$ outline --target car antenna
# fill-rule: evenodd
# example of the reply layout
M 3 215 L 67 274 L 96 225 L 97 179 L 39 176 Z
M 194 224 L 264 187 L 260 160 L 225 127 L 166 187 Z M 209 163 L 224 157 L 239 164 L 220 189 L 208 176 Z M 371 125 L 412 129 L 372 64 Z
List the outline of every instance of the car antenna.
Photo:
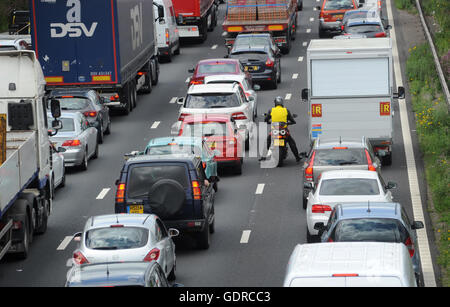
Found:
M 370 201 L 368 201 L 368 207 L 367 212 L 370 213 L 371 212 L 370 207 Z
M 118 215 L 116 215 L 116 223 L 119 224 L 118 217 Z

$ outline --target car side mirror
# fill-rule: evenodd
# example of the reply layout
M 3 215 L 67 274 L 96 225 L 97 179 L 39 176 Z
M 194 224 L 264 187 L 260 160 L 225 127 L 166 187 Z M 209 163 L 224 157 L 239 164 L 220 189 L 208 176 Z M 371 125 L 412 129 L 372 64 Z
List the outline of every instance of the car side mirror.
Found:
M 364 5 L 360 3 L 359 5 L 358 3 L 358 8 L 362 8 L 363 6 Z
M 397 187 L 397 184 L 394 182 L 388 182 L 386 186 L 384 187 L 389 190 L 394 189 L 398 188 Z
M 385 29 L 386 28 L 388 30 L 392 29 L 392 26 L 390 25 L 386 25 Z
M 396 93 L 394 93 L 394 98 L 400 99 L 404 99 L 405 97 L 405 91 L 404 87 L 400 86 L 398 88 L 398 92 Z
M 299 155 L 302 159 L 307 157 L 307 152 L 303 152 L 299 153 Z
M 315 6 L 316 10 L 321 11 L 321 6 L 316 6 L 316 8 Z
M 181 97 L 177 99 L 177 104 L 182 105 L 183 105 L 185 101 L 185 97 Z
M 168 231 L 169 236 L 171 237 L 175 237 L 179 235 L 179 230 L 178 230 L 174 228 L 169 228 Z
M 60 117 L 61 115 L 60 101 L 56 99 L 52 99 L 51 102 L 51 111 L 52 117 L 56 119 Z
M 82 234 L 82 232 L 77 232 L 79 233 L 75 233 L 73 236 L 73 241 L 78 242 L 82 241 L 81 240 Z
M 254 96 L 250 96 L 247 98 L 249 102 L 251 101 L 255 101 L 255 97 Z
M 195 71 L 195 69 L 193 68 L 189 69 L 188 70 L 189 73 L 194 73 Z
M 63 128 L 63 125 L 61 121 L 56 119 L 52 121 L 52 129 L 57 131 Z
M 308 102 L 309 94 L 309 90 L 307 89 L 302 89 L 301 94 L 302 101 L 306 102 L 307 100 Z
M 411 227 L 413 230 L 420 229 L 424 228 L 424 223 L 421 221 L 414 221 L 411 226 Z
M 304 188 L 309 189 L 314 189 L 313 183 L 309 182 L 304 182 Z

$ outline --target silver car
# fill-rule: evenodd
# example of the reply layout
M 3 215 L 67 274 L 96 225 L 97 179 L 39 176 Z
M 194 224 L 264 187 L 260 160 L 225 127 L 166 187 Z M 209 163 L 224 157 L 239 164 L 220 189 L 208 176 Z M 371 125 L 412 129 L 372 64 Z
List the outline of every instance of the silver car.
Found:
M 94 159 L 98 157 L 98 147 L 97 128 L 90 126 L 84 115 L 78 112 L 75 113 L 63 112 L 59 119 L 62 123 L 63 127 L 55 135 L 50 137 L 50 140 L 54 145 L 57 148 L 61 147 L 65 149 L 64 154 L 64 163 L 65 167 L 71 167 L 78 166 L 82 170 L 86 170 L 88 166 L 88 160 L 92 158 Z M 52 128 L 53 117 L 52 119 L 48 113 L 48 126 Z
M 74 235 L 74 240 L 79 242 L 79 246 L 74 252 L 73 257 L 73 261 L 75 265 L 124 261 L 156 261 L 161 267 L 169 280 L 174 280 L 176 265 L 175 244 L 171 238 L 179 234 L 178 230 L 172 228 L 167 230 L 164 224 L 156 215 L 150 214 L 113 214 L 90 217 L 87 221 L 83 232 Z

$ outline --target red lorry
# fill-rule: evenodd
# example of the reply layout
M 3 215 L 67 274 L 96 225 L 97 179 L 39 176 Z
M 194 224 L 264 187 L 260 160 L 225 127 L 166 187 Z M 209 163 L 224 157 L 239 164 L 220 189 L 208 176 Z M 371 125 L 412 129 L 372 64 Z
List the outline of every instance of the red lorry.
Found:
M 223 25 L 223 29 L 226 33 L 225 40 L 227 46 L 232 45 L 236 36 L 240 33 L 252 33 L 271 32 L 275 42 L 284 53 L 289 53 L 291 46 L 291 40 L 295 39 L 297 24 L 297 13 L 299 8 L 299 4 L 298 0 L 227 0 L 226 16 Z
M 203 41 L 206 40 L 208 31 L 212 31 L 217 24 L 218 16 L 218 5 L 215 0 L 172 0 L 179 32 L 180 38 L 199 38 Z

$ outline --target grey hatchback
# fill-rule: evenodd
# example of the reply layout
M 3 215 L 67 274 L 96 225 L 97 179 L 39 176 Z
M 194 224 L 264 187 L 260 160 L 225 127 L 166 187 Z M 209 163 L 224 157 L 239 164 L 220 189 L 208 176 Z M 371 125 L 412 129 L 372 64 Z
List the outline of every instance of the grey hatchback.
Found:
M 345 242 L 366 241 L 387 242 L 404 243 L 409 251 L 413 265 L 418 286 L 423 285 L 421 277 L 421 273 L 420 256 L 417 247 L 417 238 L 415 230 L 423 228 L 424 224 L 420 221 L 411 221 L 408 215 L 400 203 L 368 203 L 351 203 L 337 204 L 334 208 L 330 215 L 327 225 L 320 223 L 316 223 L 315 227 L 319 232 L 319 236 L 322 242 Z
M 313 144 L 306 160 L 303 166 L 303 183 L 317 183 L 320 174 L 325 171 L 338 170 L 367 170 L 376 171 L 380 174 L 381 164 L 379 158 L 375 155 L 372 147 L 369 141 L 364 137 L 359 139 L 355 138 L 341 138 L 337 139 L 316 139 Z M 311 190 L 304 187 L 303 194 L 303 208 L 306 209 L 307 197 Z

